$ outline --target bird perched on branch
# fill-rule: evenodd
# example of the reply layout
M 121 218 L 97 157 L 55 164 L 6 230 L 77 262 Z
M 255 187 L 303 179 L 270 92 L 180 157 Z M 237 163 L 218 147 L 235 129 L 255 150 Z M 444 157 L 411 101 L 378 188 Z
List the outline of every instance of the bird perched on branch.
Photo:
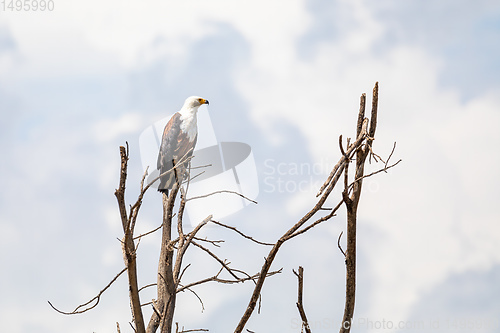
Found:
M 197 116 L 198 108 L 204 104 L 209 104 L 209 100 L 196 96 L 188 97 L 180 111 L 174 114 L 165 127 L 158 156 L 157 165 L 160 175 L 167 172 L 165 175 L 161 176 L 158 191 L 168 195 L 168 190 L 172 188 L 176 180 L 181 183 L 184 177 L 188 163 L 192 154 L 197 141 Z M 175 170 L 172 168 L 176 166 Z

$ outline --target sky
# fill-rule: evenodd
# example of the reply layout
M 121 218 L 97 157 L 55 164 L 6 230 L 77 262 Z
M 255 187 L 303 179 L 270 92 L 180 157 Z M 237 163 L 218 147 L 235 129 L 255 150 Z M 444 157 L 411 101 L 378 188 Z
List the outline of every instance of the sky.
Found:
M 53 10 L 19 11 L 0 8 L 0 140 L 3 156 L 0 160 L 0 321 L 7 332 L 114 332 L 118 321 L 123 332 L 132 332 L 126 277 L 121 277 L 102 297 L 99 305 L 88 313 L 67 317 L 50 309 L 47 300 L 66 312 L 95 296 L 123 266 L 120 242 L 122 231 L 114 192 L 119 176 L 119 146 L 129 142 L 130 154 L 127 201 L 135 202 L 143 170 L 139 140 L 142 131 L 181 108 L 186 96 L 201 95 L 210 101 L 208 109 L 218 142 L 243 142 L 251 147 L 259 184 L 258 205 L 249 205 L 222 220 L 263 241 L 273 242 L 314 205 L 316 191 L 340 155 L 337 136 L 353 137 L 361 92 L 370 97 L 375 81 L 379 82 L 379 116 L 374 152 L 386 158 L 397 143 L 393 159 L 403 159 L 398 166 L 365 181 L 358 212 L 357 296 L 354 323 L 360 332 L 499 332 L 500 232 L 498 154 L 500 107 L 500 7 L 496 1 L 349 1 L 299 0 L 277 1 L 64 1 L 53 0 Z M 336 217 L 284 245 L 272 267 L 283 272 L 265 281 L 260 314 L 254 313 L 246 328 L 256 332 L 300 332 L 299 316 L 295 306 L 297 282 L 292 270 L 304 266 L 304 305 L 314 333 L 337 331 L 344 305 L 345 267 L 336 239 L 346 226 L 344 209 Z M 180 294 L 175 320 L 187 329 L 209 328 L 211 332 L 232 332 L 245 309 L 252 291 L 251 283 L 233 286 L 207 285 L 195 290 L 203 300 L 204 311 L 195 295 Z M 269 249 L 244 240 L 226 230 L 211 225 L 201 235 L 227 241 L 215 252 L 250 273 L 258 272 Z M 138 252 L 140 284 L 154 283 L 160 237 L 155 234 L 142 240 Z M 161 198 L 155 190 L 147 192 L 137 225 L 138 234 L 155 228 L 161 222 Z M 218 266 L 194 248 L 187 256 L 193 267 L 186 271 L 186 281 L 217 273 Z M 156 296 L 151 288 L 140 294 L 145 303 Z M 338 190 L 328 202 L 333 206 L 338 200 Z M 367 171 L 377 170 L 381 165 L 371 164 Z

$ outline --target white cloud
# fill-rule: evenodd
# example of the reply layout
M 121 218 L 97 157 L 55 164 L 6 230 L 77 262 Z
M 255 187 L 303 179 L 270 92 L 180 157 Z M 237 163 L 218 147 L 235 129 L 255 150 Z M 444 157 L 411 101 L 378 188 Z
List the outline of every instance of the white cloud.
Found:
M 107 142 L 112 141 L 125 134 L 137 133 L 139 131 L 145 126 L 143 119 L 140 114 L 131 112 L 129 113 L 125 113 L 118 117 L 118 119 L 113 118 L 103 119 L 98 121 L 93 127 L 93 137 L 99 142 Z
M 498 167 L 499 155 L 494 147 L 500 138 L 495 128 L 498 123 L 497 101 L 490 96 L 482 96 L 464 106 L 457 93 L 440 88 L 438 80 L 443 60 L 411 44 L 390 46 L 380 55 L 373 54 L 370 48 L 381 36 L 384 25 L 363 11 L 362 15 L 353 15 L 352 29 L 334 43 L 321 45 L 312 60 L 302 60 L 295 52 L 295 58 L 287 62 L 277 62 L 270 58 L 268 66 L 253 58 L 252 65 L 242 71 L 238 81 L 240 92 L 247 98 L 253 119 L 271 139 L 274 135 L 272 124 L 284 119 L 297 127 L 307 139 L 310 150 L 316 160 L 336 150 L 336 139 L 339 134 L 352 135 L 341 131 L 353 129 L 357 110 L 359 93 L 365 91 L 371 104 L 371 88 L 376 80 L 380 81 L 379 134 L 375 147 L 386 151 L 392 147 L 391 139 L 399 142 L 395 157 L 403 157 L 402 169 L 377 180 L 385 189 L 363 199 L 360 215 L 378 229 L 384 230 L 388 240 L 380 244 L 373 240 L 359 246 L 365 248 L 374 264 L 373 299 L 370 313 L 374 318 L 389 317 L 404 319 L 422 291 L 433 287 L 455 271 L 488 267 L 499 262 L 500 257 L 494 248 L 500 239 L 500 233 L 494 223 L 499 215 L 485 203 L 495 201 L 499 179 L 494 170 Z M 299 194 L 290 198 L 287 205 L 289 214 L 297 213 Z M 282 70 L 269 71 L 270 63 Z M 456 176 L 449 175 L 450 170 L 457 168 Z M 441 151 L 445 154 L 436 160 Z

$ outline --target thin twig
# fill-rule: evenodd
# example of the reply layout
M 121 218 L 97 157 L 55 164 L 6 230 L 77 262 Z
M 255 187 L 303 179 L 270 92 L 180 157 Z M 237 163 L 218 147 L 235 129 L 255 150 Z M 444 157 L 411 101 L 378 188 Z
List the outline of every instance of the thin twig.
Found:
M 392 150 L 386 162 L 385 163 L 386 168 L 387 166 L 387 165 L 389 162 L 396 148 L 396 142 L 394 142 Z
M 338 247 L 344 256 L 345 258 L 346 254 L 342 248 L 340 243 L 341 237 L 343 233 L 343 231 L 341 231 L 341 233 L 339 235 L 337 243 Z
M 154 300 L 152 300 L 152 307 L 154 311 L 158 317 L 159 318 L 163 317 L 162 316 L 160 312 L 157 308 L 156 305 L 156 301 Z
M 191 167 L 192 170 L 202 168 L 210 167 L 213 165 L 211 164 L 207 164 L 205 165 L 197 166 L 195 167 Z
M 394 167 L 399 164 L 402 160 L 401 158 L 400 160 L 389 166 L 385 166 L 385 167 L 378 170 L 367 175 L 364 175 L 355 179 L 348 187 L 350 188 L 354 186 L 354 184 L 361 180 L 372 176 L 377 174 L 381 172 L 388 172 L 386 171 Z
M 195 295 L 198 299 L 200 303 L 202 308 L 202 313 L 205 310 L 204 305 L 204 304 L 201 298 L 195 291 L 188 287 L 184 288 L 187 290 L 188 290 Z
M 180 281 L 185 272 L 188 268 L 189 266 L 190 268 L 191 264 L 187 264 L 189 265 L 185 266 L 180 275 L 179 280 Z
M 140 288 L 139 291 L 139 292 L 143 290 L 144 289 L 154 286 L 158 285 L 156 283 L 152 283 L 147 285 L 146 285 Z
M 258 202 L 247 197 L 240 193 L 234 191 L 226 190 L 218 190 L 220 191 L 215 191 L 207 194 L 193 197 L 187 199 L 186 201 L 189 201 L 197 199 L 209 197 L 209 196 L 222 193 L 228 193 L 237 195 L 255 204 L 258 204 Z
M 142 204 L 142 201 L 144 193 L 143 191 L 145 179 L 148 174 L 148 168 L 150 167 L 146 167 L 146 169 L 141 180 L 140 187 L 140 193 L 136 202 L 130 209 L 130 218 L 129 216 L 130 224 L 130 229 L 132 233 L 133 234 L 139 210 Z
M 248 281 L 254 281 L 259 278 L 259 273 L 249 276 L 232 280 L 222 279 L 218 278 L 218 277 L 222 270 L 222 267 L 217 274 L 211 277 L 206 278 L 195 282 L 190 283 L 181 287 L 177 289 L 177 293 L 181 292 L 188 288 L 189 288 L 209 282 L 215 282 L 225 284 L 233 284 L 242 283 Z M 267 277 L 282 273 L 282 267 L 276 271 L 272 271 L 267 273 Z
M 309 325 L 303 305 L 303 267 L 299 265 L 299 270 L 298 274 L 295 270 L 292 270 L 295 275 L 297 276 L 298 280 L 298 300 L 296 304 L 300 315 L 302 320 L 302 327 L 305 329 L 306 333 L 311 333 L 311 331 Z
M 371 158 L 373 157 L 375 162 L 378 163 L 380 159 L 380 161 L 386 164 L 387 162 L 380 156 L 374 152 L 372 147 L 371 145 L 367 145 L 367 147 L 370 153 L 369 158 L 369 162 L 371 165 Z
M 368 120 L 364 119 L 361 125 L 361 129 L 358 136 L 356 140 L 348 149 L 334 167 L 331 172 L 327 179 L 321 187 L 319 191 L 315 197 L 319 197 L 331 183 L 337 173 L 341 173 L 344 165 L 346 161 L 347 157 L 351 156 L 351 153 L 357 149 L 362 143 L 366 137 L 367 133 Z
M 233 273 L 233 270 L 227 266 L 227 264 L 216 255 L 208 249 L 201 245 L 193 241 L 191 243 L 197 247 L 208 253 L 211 256 L 217 261 L 218 261 L 221 266 L 225 268 L 228 273 L 232 275 L 235 279 L 239 279 L 239 277 Z
M 342 155 L 344 156 L 346 155 L 343 147 L 342 140 L 342 135 L 340 135 L 339 138 L 339 147 Z
M 341 206 L 343 202 L 342 199 L 337 205 L 329 214 L 325 216 L 320 218 L 310 225 L 302 229 L 295 232 L 294 234 L 290 235 L 288 239 L 295 237 L 306 232 L 310 229 L 323 222 L 327 221 L 334 216 L 336 216 L 336 212 Z
M 180 282 L 179 275 L 182 263 L 183 258 L 186 251 L 190 244 L 194 243 L 192 240 L 198 231 L 212 219 L 212 215 L 210 215 L 202 221 L 188 234 L 186 239 L 184 243 L 179 245 L 179 249 L 178 250 L 173 272 L 174 282 L 176 286 Z
M 139 239 L 143 237 L 153 233 L 161 229 L 163 225 L 163 224 L 154 229 L 150 231 L 140 235 L 133 238 L 134 240 Z
M 215 246 L 218 247 L 220 247 L 219 243 L 223 243 L 226 241 L 222 240 L 210 240 L 205 238 L 193 237 L 193 240 L 195 240 L 210 243 Z
M 247 235 L 240 231 L 236 228 L 222 223 L 214 220 L 211 220 L 211 222 L 218 225 L 223 227 L 234 231 L 241 235 L 241 236 L 254 242 L 258 244 L 270 246 L 272 246 L 275 244 L 262 242 L 255 239 L 250 236 Z
M 199 173 L 191 177 L 191 175 L 189 179 L 191 181 L 199 177 L 205 173 L 207 171 L 203 171 Z
M 99 303 L 101 295 L 117 280 L 119 276 L 127 270 L 126 266 L 125 268 L 116 275 L 96 296 L 87 302 L 79 305 L 73 311 L 69 312 L 65 312 L 58 309 L 54 306 L 52 304 L 50 301 L 48 301 L 49 305 L 56 311 L 62 314 L 69 315 L 84 313 L 85 312 L 96 307 Z M 96 300 L 96 303 L 90 307 L 82 310 L 78 310 L 88 305 Z
M 181 247 L 184 241 L 183 220 L 183 216 L 185 208 L 186 202 L 186 194 L 183 188 L 180 188 L 181 196 L 178 212 L 178 216 L 177 231 L 179 236 L 180 242 Z

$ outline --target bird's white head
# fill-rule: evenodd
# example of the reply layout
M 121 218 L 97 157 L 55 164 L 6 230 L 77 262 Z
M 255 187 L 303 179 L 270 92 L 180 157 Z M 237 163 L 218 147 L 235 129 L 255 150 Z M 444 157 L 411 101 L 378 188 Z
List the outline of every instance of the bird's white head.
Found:
M 199 107 L 203 104 L 209 104 L 208 100 L 197 96 L 192 96 L 187 98 L 182 108 L 179 112 L 181 116 L 181 123 L 180 125 L 181 129 L 184 133 L 188 133 L 189 141 L 193 141 L 197 134 L 197 112 Z
M 209 104 L 209 101 L 205 99 L 198 96 L 190 96 L 192 97 L 188 97 L 185 102 L 182 109 L 197 109 L 203 104 Z

